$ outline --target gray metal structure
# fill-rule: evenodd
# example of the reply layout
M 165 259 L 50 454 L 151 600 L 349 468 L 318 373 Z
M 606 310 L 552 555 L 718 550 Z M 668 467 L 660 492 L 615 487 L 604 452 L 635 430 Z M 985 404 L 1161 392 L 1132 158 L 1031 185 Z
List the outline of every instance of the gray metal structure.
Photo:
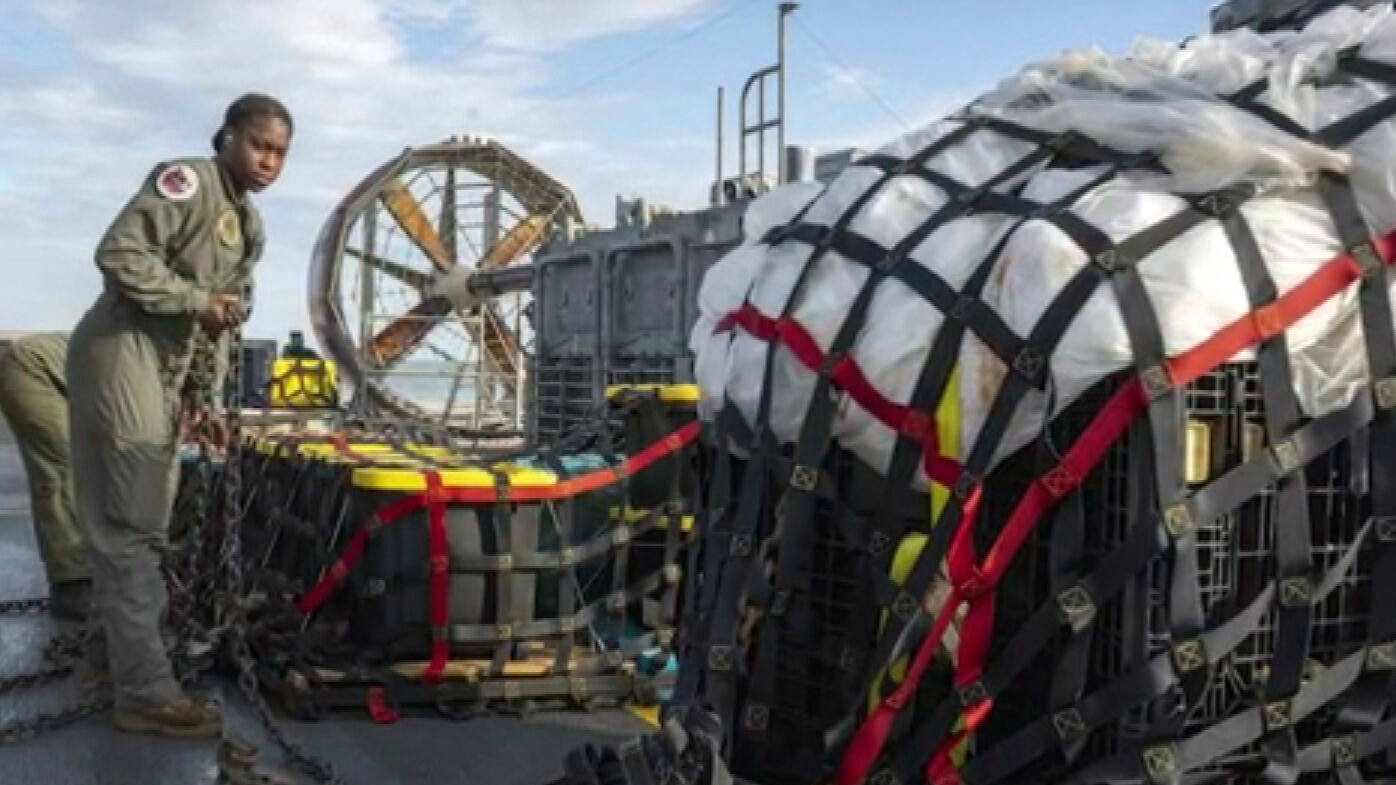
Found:
M 740 241 L 742 217 L 747 201 L 742 201 L 689 213 L 655 214 L 642 209 L 636 222 L 634 210 L 617 216 L 617 228 L 568 237 L 558 236 L 535 253 L 533 289 L 535 339 L 528 388 L 528 431 L 531 438 L 545 442 L 595 418 L 603 406 L 606 387 L 613 384 L 684 383 L 693 381 L 692 359 L 687 348 L 688 333 L 697 317 L 697 291 L 705 271 Z M 635 203 L 620 203 L 622 211 Z

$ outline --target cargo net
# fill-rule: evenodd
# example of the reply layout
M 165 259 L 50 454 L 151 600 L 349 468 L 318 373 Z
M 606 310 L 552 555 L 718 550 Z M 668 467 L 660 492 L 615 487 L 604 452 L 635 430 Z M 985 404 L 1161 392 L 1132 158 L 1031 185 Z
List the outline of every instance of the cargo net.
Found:
M 726 751 L 737 776 L 765 783 L 989 785 L 1006 781 L 1193 783 L 1225 775 L 1281 784 L 1318 776 L 1355 782 L 1380 770 L 1396 734 L 1387 699 L 1396 659 L 1396 351 L 1388 271 L 1396 246 L 1395 166 L 1396 16 L 1386 7 L 1326 13 L 1301 33 L 1267 38 L 1247 31 L 1196 39 L 1183 47 L 1144 46 L 1127 62 L 1083 54 L 1033 69 L 951 119 L 861 159 L 830 185 L 782 188 L 750 208 L 747 242 L 712 268 L 700 292 L 701 317 L 693 333 L 698 378 L 715 444 L 694 616 L 688 619 L 676 704 L 714 711 L 724 722 Z M 852 460 L 871 468 L 871 512 L 854 499 L 842 467 Z
M 661 671 L 672 650 L 686 546 L 694 527 L 688 498 L 690 446 L 699 429 L 691 414 L 664 431 L 651 424 L 647 443 L 616 445 L 605 435 L 587 452 L 534 451 L 492 456 L 460 453 L 450 446 L 368 433 L 336 434 L 293 432 L 268 435 L 243 452 L 249 514 L 242 536 L 257 595 L 271 599 L 258 610 L 253 643 L 260 678 L 293 715 L 318 716 L 330 711 L 365 710 L 377 721 L 391 721 L 410 709 L 463 717 L 482 712 L 613 705 L 629 700 L 654 703 L 670 677 Z M 636 400 L 625 411 L 639 414 L 648 404 Z

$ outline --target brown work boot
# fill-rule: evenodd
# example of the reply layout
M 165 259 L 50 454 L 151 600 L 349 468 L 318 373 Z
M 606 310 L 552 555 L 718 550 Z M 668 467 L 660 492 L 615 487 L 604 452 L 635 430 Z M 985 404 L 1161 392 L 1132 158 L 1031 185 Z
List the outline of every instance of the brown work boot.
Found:
M 114 713 L 114 724 L 121 731 L 179 737 L 196 737 L 203 738 L 217 736 L 221 731 L 221 713 L 215 704 L 207 699 L 195 696 L 185 695 L 163 706 L 140 710 L 125 710 L 118 708 Z

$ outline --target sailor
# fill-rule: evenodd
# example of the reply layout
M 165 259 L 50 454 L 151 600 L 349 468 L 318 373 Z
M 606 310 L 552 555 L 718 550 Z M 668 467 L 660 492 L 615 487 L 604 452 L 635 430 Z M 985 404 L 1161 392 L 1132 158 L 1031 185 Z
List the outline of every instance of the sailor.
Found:
M 34 530 L 49 585 L 49 611 L 54 618 L 67 621 L 86 620 L 91 589 L 86 540 L 77 518 L 71 483 L 67 394 L 64 366 L 68 343 L 67 334 L 46 332 L 21 336 L 0 353 L 0 408 L 14 436 L 27 478 Z
M 248 196 L 271 185 L 280 174 L 293 132 L 292 119 L 281 103 L 266 95 L 248 94 L 231 104 L 213 140 L 215 157 L 174 160 L 156 165 L 101 239 L 94 257 L 103 279 L 103 291 L 73 332 L 67 363 L 75 492 L 80 516 L 88 532 L 94 585 L 93 620 L 83 677 L 108 671 L 113 687 L 115 726 L 124 731 L 181 736 L 214 736 L 221 729 L 221 716 L 213 702 L 184 693 L 176 680 L 160 634 L 168 599 L 160 568 L 178 474 L 176 439 L 183 416 L 181 394 L 194 356 L 198 331 L 217 340 L 216 363 L 207 400 L 217 400 L 227 366 L 229 332 L 245 318 L 240 297 L 264 248 L 263 222 Z

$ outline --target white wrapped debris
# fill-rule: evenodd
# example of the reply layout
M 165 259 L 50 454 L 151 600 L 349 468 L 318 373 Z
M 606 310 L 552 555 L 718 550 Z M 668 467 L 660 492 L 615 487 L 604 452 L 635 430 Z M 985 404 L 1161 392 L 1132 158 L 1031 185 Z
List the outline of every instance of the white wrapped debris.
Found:
M 905 159 L 960 127 L 966 116 L 986 115 L 1049 133 L 1076 131 L 1115 151 L 1155 153 L 1169 174 L 1133 170 L 1120 173 L 1079 197 L 1069 209 L 1117 242 L 1165 219 L 1186 206 L 1175 193 L 1197 193 L 1247 182 L 1264 190 L 1242 208 L 1278 288 L 1285 293 L 1341 250 L 1331 220 L 1312 184 L 1321 170 L 1347 172 L 1374 232 L 1396 228 L 1396 121 L 1384 121 L 1338 152 L 1298 138 L 1221 98 L 1268 74 L 1268 89 L 1258 99 L 1313 131 L 1387 98 L 1392 88 L 1369 80 L 1329 80 L 1341 50 L 1356 45 L 1367 59 L 1396 64 L 1396 18 L 1388 6 L 1361 11 L 1339 7 L 1300 32 L 1262 35 L 1246 30 L 1193 39 L 1181 47 L 1159 42 L 1139 43 L 1129 58 L 1111 59 L 1096 51 L 1075 53 L 1026 69 L 968 108 L 965 114 L 896 140 L 878 152 Z M 746 241 L 708 271 L 700 293 L 701 316 L 691 336 L 706 419 L 729 400 L 753 423 L 766 377 L 767 342 L 742 330 L 715 331 L 722 318 L 748 303 L 770 319 L 781 316 L 811 249 L 799 241 L 762 246 L 760 237 L 807 207 L 803 222 L 832 226 L 882 175 L 877 169 L 854 164 L 824 190 L 809 184 L 789 185 L 758 200 L 749 208 Z M 922 242 L 906 263 L 925 265 L 958 291 L 1011 230 L 981 296 L 1018 335 L 1027 336 L 1064 285 L 1088 261 L 1076 243 L 1050 222 L 983 213 L 946 222 Z M 1252 309 L 1230 244 L 1218 222 L 1206 221 L 1139 262 L 1139 273 L 1159 318 L 1168 353 L 1180 354 Z M 1355 285 L 1292 327 L 1287 334 L 1299 401 L 1310 416 L 1347 405 L 1367 377 Z M 906 403 L 942 323 L 942 313 L 897 280 L 882 282 L 850 355 L 885 399 Z M 1054 415 L 1100 379 L 1133 364 L 1131 344 L 1112 291 L 1101 287 L 1077 315 L 1051 357 Z M 827 351 L 868 274 L 866 267 L 829 251 L 809 270 L 790 313 Z M 897 175 L 867 201 L 848 228 L 890 249 L 946 202 L 946 193 L 913 175 Z M 1035 149 L 1034 144 L 981 128 L 929 159 L 926 167 L 968 186 L 985 185 Z M 1007 368 L 970 333 L 962 343 L 959 358 L 960 460 L 970 452 Z M 796 441 L 816 376 L 782 346 L 772 356 L 770 427 L 781 441 Z M 876 468 L 886 469 L 895 440 L 892 431 L 850 399 L 839 405 L 833 432 L 839 443 Z M 1104 165 L 1072 170 L 1037 167 L 995 187 L 1043 203 L 1064 198 L 1108 172 Z M 1050 398 L 1035 392 L 1026 397 L 996 455 L 999 460 L 1030 441 L 1040 430 Z

